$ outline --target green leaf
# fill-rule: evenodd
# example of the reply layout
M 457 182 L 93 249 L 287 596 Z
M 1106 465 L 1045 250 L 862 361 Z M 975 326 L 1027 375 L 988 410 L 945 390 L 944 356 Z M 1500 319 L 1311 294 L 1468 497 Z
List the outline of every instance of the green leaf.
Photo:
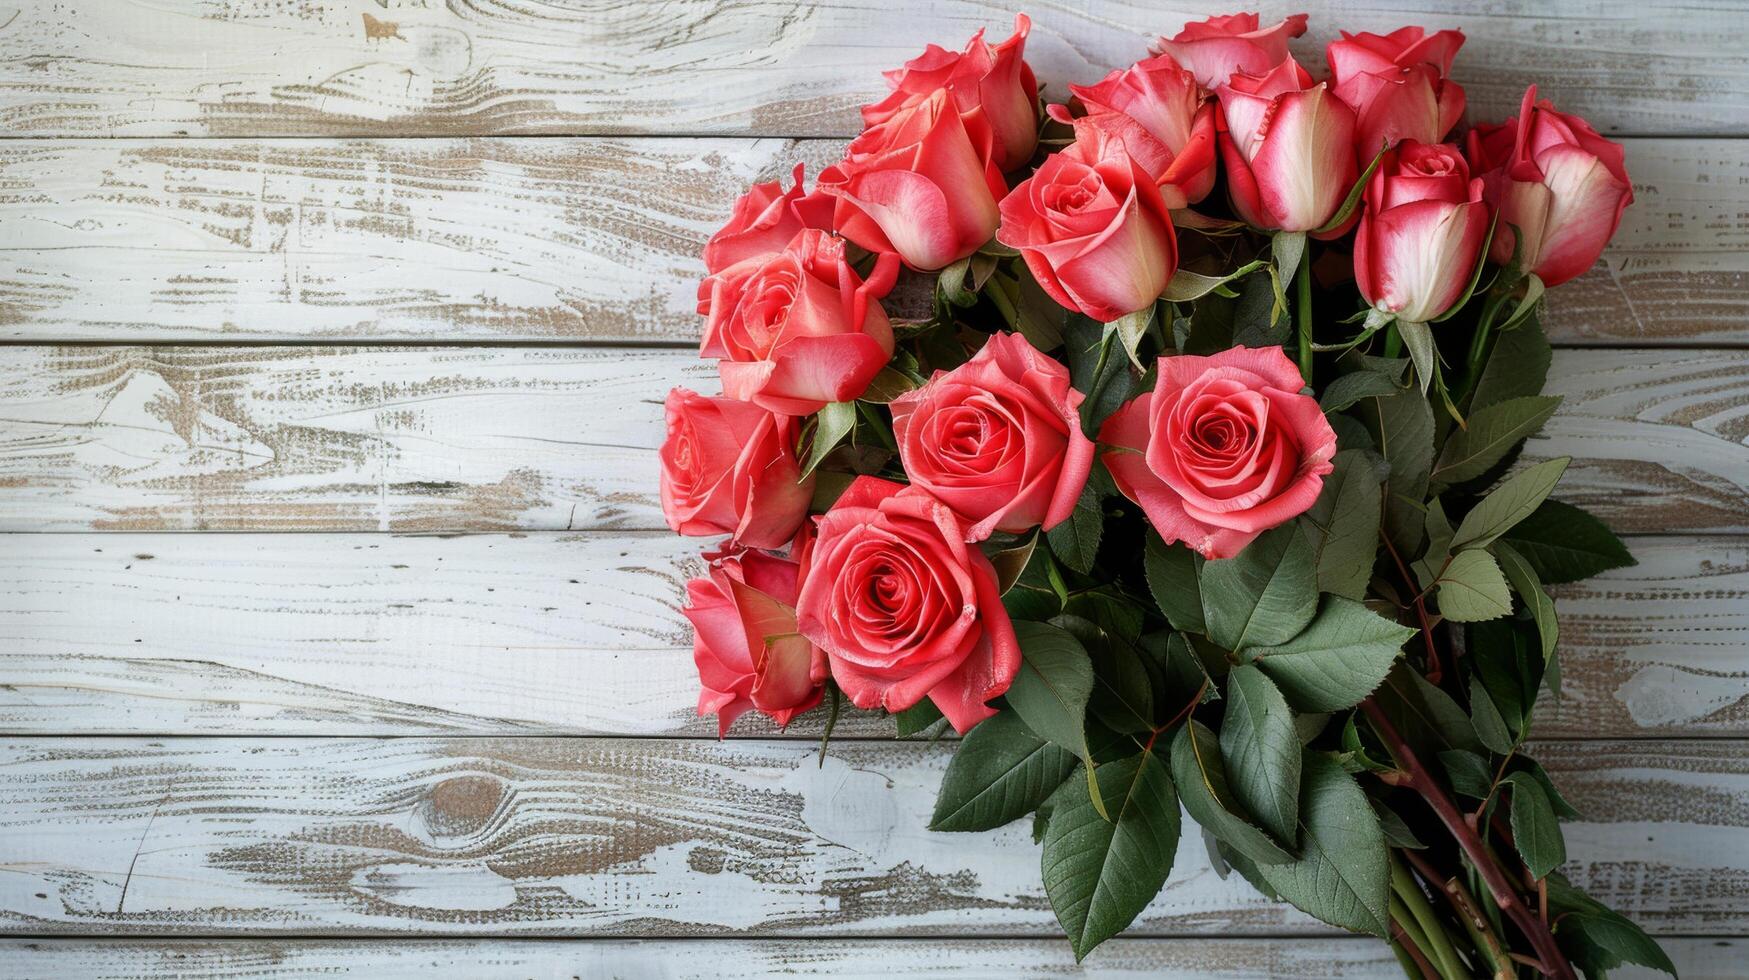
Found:
M 1266 532 L 1231 559 L 1206 561 L 1202 567 L 1200 585 L 1208 638 L 1229 651 L 1284 643 L 1298 634 L 1316 613 L 1318 592 L 1310 544 L 1291 523 Z
M 1326 414 L 1340 411 L 1352 406 L 1364 398 L 1395 395 L 1402 390 L 1394 378 L 1382 372 L 1371 370 L 1355 370 L 1337 377 L 1328 384 L 1320 398 L 1320 407 Z
M 1600 977 L 1625 962 L 1660 970 L 1674 977 L 1677 970 L 1659 945 L 1629 920 L 1576 889 L 1561 874 L 1553 873 L 1548 878 L 1549 905 L 1556 938 L 1575 964 L 1592 977 Z
M 1038 737 L 1028 729 L 1015 712 L 1005 711 L 978 724 L 961 740 L 943 779 L 929 828 L 938 831 L 983 831 L 1002 826 L 1036 809 L 1069 777 L 1078 762 L 1073 754 Z
M 1453 556 L 1436 582 L 1439 611 L 1446 619 L 1459 622 L 1478 622 L 1497 618 L 1512 613 L 1510 593 L 1500 568 L 1491 555 L 1481 550 L 1465 550 Z
M 1245 815 L 1244 809 L 1231 789 L 1217 736 L 1203 724 L 1191 718 L 1175 735 L 1171 751 L 1171 770 L 1185 808 L 1199 825 L 1258 864 L 1282 863 L 1295 858 Z
M 1446 773 L 1454 791 L 1473 799 L 1482 800 L 1490 794 L 1492 787 L 1492 773 L 1485 758 L 1475 752 L 1459 749 L 1438 752 L 1438 757 Z
M 1055 587 L 1061 576 L 1055 569 L 1049 548 L 1033 548 L 1026 564 L 1013 584 L 1001 594 L 1002 604 L 1013 620 L 1046 621 L 1061 611 L 1064 597 Z
M 1390 846 L 1410 850 L 1422 850 L 1428 846 L 1421 841 L 1398 813 L 1377 799 L 1369 797 L 1383 832 Z
M 1317 919 L 1348 929 L 1383 936 L 1387 933 L 1389 890 L 1388 848 L 1378 821 L 1362 790 L 1340 766 L 1323 754 L 1307 751 L 1302 764 L 1301 859 L 1292 863 L 1259 865 L 1257 871 L 1282 897 Z
M 1158 893 L 1172 868 L 1180 832 L 1180 808 L 1167 767 L 1152 751 L 1102 766 L 1097 773 L 1098 793 L 1112 802 L 1110 820 L 1102 816 L 1090 798 L 1088 789 L 1075 779 L 1065 783 L 1049 799 L 1050 816 L 1044 832 L 1041 871 L 1046 893 L 1079 961 L 1103 941 L 1126 928 Z
M 1425 395 L 1433 379 L 1438 373 L 1438 356 L 1431 329 L 1426 323 L 1398 320 L 1397 328 L 1411 357 L 1421 394 Z
M 1104 519 L 1101 496 L 1090 481 L 1084 489 L 1069 517 L 1045 533 L 1054 555 L 1068 567 L 1084 574 L 1091 572 L 1096 559 L 1103 531 Z
M 1356 704 L 1377 688 L 1398 658 L 1402 645 L 1417 631 L 1377 615 L 1360 602 L 1336 596 L 1327 597 L 1312 624 L 1287 642 L 1276 646 L 1252 648 L 1250 659 L 1279 686 L 1289 703 L 1298 710 L 1314 712 L 1343 710 Z
M 1161 298 L 1171 302 L 1183 303 L 1198 300 L 1216 288 L 1249 275 L 1269 264 L 1263 260 L 1255 260 L 1222 277 L 1204 276 L 1181 269 L 1175 271 Z
M 1509 583 L 1520 596 L 1537 627 L 1542 655 L 1546 664 L 1554 658 L 1559 639 L 1559 626 L 1553 600 L 1543 588 L 1535 571 L 1517 551 L 1504 541 L 1497 541 L 1490 547 Z
M 984 552 L 997 573 L 998 595 L 1004 595 L 1016 584 L 1031 561 L 1039 536 L 1035 532 L 1027 534 L 1014 543 Z M 985 549 L 991 549 L 991 542 L 985 542 Z
M 1633 566 L 1635 561 L 1620 540 L 1601 521 L 1578 507 L 1553 499 L 1544 501 L 1532 514 L 1505 533 L 1504 537 L 1535 571 L 1543 583 L 1552 584 L 1575 582 L 1614 568 Z
M 1087 395 L 1079 408 L 1084 432 L 1090 438 L 1097 439 L 1099 429 L 1105 420 L 1140 389 L 1139 380 L 1116 344 L 1114 335 L 1105 331 L 1103 325 L 1079 315 L 1069 318 L 1065 334 L 1065 347 L 1073 387 Z
M 1529 466 L 1514 474 L 1489 493 L 1464 517 L 1451 541 L 1452 549 L 1485 547 L 1532 514 L 1548 496 L 1563 474 L 1570 460 L 1565 456 Z
M 1390 470 L 1386 488 L 1384 525 L 1393 545 L 1404 555 L 1418 553 L 1422 542 L 1424 518 L 1421 504 L 1426 495 L 1433 457 L 1435 429 L 1431 406 L 1417 391 L 1409 390 L 1392 396 L 1370 399 L 1360 403 L 1360 409 L 1374 435 L 1378 452 L 1389 462 Z
M 938 708 L 928 698 L 924 698 L 910 708 L 893 714 L 896 724 L 898 737 L 909 737 L 925 731 L 945 718 Z
M 1515 330 L 1496 334 L 1495 345 L 1472 395 L 1469 408 L 1473 412 L 1509 399 L 1537 395 L 1542 392 L 1552 359 L 1552 351 L 1540 324 L 1532 318 Z
M 1545 285 L 1540 276 L 1530 272 L 1526 278 L 1526 292 L 1524 297 L 1520 298 L 1513 312 L 1498 328 L 1503 333 L 1510 332 L 1535 312 L 1545 290 Z
M 1054 618 L 1050 623 L 1072 634 L 1085 649 L 1092 665 L 1094 684 L 1088 703 L 1094 717 L 1115 732 L 1126 734 L 1146 732 L 1153 728 L 1152 682 L 1136 648 L 1122 636 L 1116 636 L 1096 622 L 1079 616 L 1066 614 Z
M 1435 755 L 1444 750 L 1457 749 L 1479 752 L 1485 749 L 1477 738 L 1468 716 L 1449 695 L 1405 663 L 1392 670 L 1375 695 L 1375 700 L 1415 751 L 1422 756 Z
M 1300 745 L 1289 705 L 1269 678 L 1253 666 L 1243 665 L 1230 669 L 1226 685 L 1226 706 L 1219 740 L 1226 769 L 1233 777 L 1231 789 L 1245 811 L 1251 814 L 1276 839 L 1293 847 L 1297 834 Z
M 1201 556 L 1182 544 L 1166 545 L 1158 533 L 1149 529 L 1144 556 L 1144 567 L 1149 587 L 1160 610 L 1174 628 L 1187 632 L 1206 633 L 1198 575 L 1204 561 Z
M 810 474 L 827 455 L 843 441 L 855 425 L 857 414 L 854 402 L 836 402 L 825 404 L 816 415 L 811 444 L 802 469 L 802 476 Z
M 1449 438 L 1431 475 L 1432 481 L 1448 486 L 1481 476 L 1521 442 L 1540 429 L 1561 403 L 1560 396 L 1528 396 L 1497 402 L 1469 415 L 1467 428 L 1455 431 Z
M 909 376 L 889 365 L 881 370 L 870 383 L 858 400 L 885 404 L 906 393 L 919 387 L 922 382 Z
M 967 307 L 975 303 L 977 298 L 976 292 L 968 287 L 967 276 L 971 268 L 972 256 L 968 256 L 942 269 L 938 276 L 937 285 L 939 296 L 955 306 Z
M 1376 454 L 1363 450 L 1343 450 L 1334 457 L 1334 470 L 1325 477 L 1321 495 L 1301 520 L 1301 527 L 1309 539 L 1317 572 L 1317 586 L 1320 591 L 1362 600 L 1371 577 L 1378 540 L 1381 498 L 1380 481 L 1387 471 Z
M 1142 309 L 1130 312 L 1104 325 L 1108 334 L 1115 334 L 1137 371 L 1146 370 L 1140 359 L 1139 348 L 1154 318 L 1155 304 L 1152 303 Z
M 1381 147 L 1379 151 L 1361 173 L 1341 204 L 1326 223 L 1313 231 L 1314 235 L 1322 235 L 1334 231 L 1345 223 L 1353 214 L 1360 202 L 1365 188 L 1382 161 L 1385 154 L 1385 148 Z
M 1487 748 L 1496 753 L 1505 754 L 1513 750 L 1517 742 L 1516 736 L 1478 676 L 1471 674 L 1469 685 L 1469 692 L 1471 708 L 1470 716 L 1477 736 Z
M 1079 641 L 1071 634 L 1057 626 L 1038 622 L 1016 621 L 1013 625 L 1022 653 L 1022 662 L 1006 695 L 1009 704 L 1031 731 L 1085 760 L 1091 759 L 1085 731 L 1085 712 L 1093 684 L 1093 674 L 1089 657 Z
M 1533 778 L 1540 784 L 1556 815 L 1562 819 L 1578 819 L 1581 815 L 1558 791 L 1546 771 L 1540 764 L 1525 756 L 1521 755 L 1514 757 L 1511 763 L 1512 771 L 1521 772 Z
M 1510 811 L 1510 820 L 1515 846 L 1534 878 L 1542 879 L 1566 860 L 1564 840 L 1553 808 L 1540 783 L 1527 773 L 1513 772 L 1505 778 L 1512 788 Z

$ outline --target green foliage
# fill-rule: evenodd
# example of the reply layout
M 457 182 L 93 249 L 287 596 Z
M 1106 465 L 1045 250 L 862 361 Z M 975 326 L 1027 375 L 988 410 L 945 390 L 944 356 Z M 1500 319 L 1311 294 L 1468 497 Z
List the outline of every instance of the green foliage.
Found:
M 1395 395 L 1363 400 L 1357 407 L 1373 436 L 1376 449 L 1389 465 L 1385 496 L 1385 528 L 1394 547 L 1405 556 L 1418 553 L 1423 537 L 1424 512 L 1422 503 L 1428 488 L 1434 452 L 1435 428 L 1431 405 L 1415 390 L 1404 390 Z
M 925 697 L 910 708 L 893 714 L 899 737 L 909 737 L 926 731 L 945 719 L 933 702 Z
M 1542 392 L 1552 359 L 1552 351 L 1538 321 L 1533 316 L 1520 324 L 1517 329 L 1497 334 L 1494 348 L 1471 396 L 1469 409 L 1473 412 L 1509 399 L 1537 395 Z
M 1562 401 L 1558 396 L 1526 396 L 1497 402 L 1471 414 L 1466 428 L 1455 431 L 1446 442 L 1430 477 L 1435 483 L 1448 486 L 1480 477 L 1544 424 Z
M 1166 545 L 1156 531 L 1149 530 L 1144 553 L 1145 576 L 1151 592 L 1161 612 L 1175 629 L 1202 634 L 1206 630 L 1199 579 L 1204 559 L 1182 544 Z
M 1451 548 L 1485 547 L 1532 514 L 1548 496 L 1564 472 L 1569 462 L 1566 456 L 1527 467 L 1511 476 L 1483 498 L 1462 520 L 1451 539 Z
M 1256 666 L 1236 666 L 1227 674 L 1225 714 L 1219 738 L 1223 762 L 1232 779 L 1230 786 L 1243 811 L 1252 814 L 1274 839 L 1292 845 L 1297 836 L 1300 745 L 1287 702 L 1272 682 Z
M 1623 543 L 1598 519 L 1581 509 L 1554 499 L 1548 499 L 1502 536 L 1546 584 L 1560 584 L 1578 581 L 1614 568 L 1633 566 L 1635 562 Z
M 1070 317 L 1065 333 L 1065 347 L 1073 387 L 1085 395 L 1080 411 L 1084 434 L 1097 440 L 1099 428 L 1107 418 L 1141 389 L 1141 379 L 1135 374 L 1114 333 L 1106 331 L 1103 325 L 1082 316 Z
M 1096 774 L 1099 795 L 1112 802 L 1108 820 L 1080 780 L 1067 780 L 1048 800 L 1049 814 L 1043 837 L 1042 874 L 1045 891 L 1079 961 L 1106 939 L 1125 929 L 1161 889 L 1172 867 L 1180 832 L 1180 808 L 1166 764 L 1153 751 L 1102 766 Z
M 1298 634 L 1312 618 L 1317 609 L 1317 589 L 1311 545 L 1291 523 L 1264 533 L 1232 559 L 1207 561 L 1202 567 L 1200 586 L 1208 637 L 1224 649 L 1238 651 L 1248 647 L 1281 644 Z
M 1280 687 L 1289 702 L 1300 711 L 1335 711 L 1352 707 L 1378 687 L 1390 671 L 1405 641 L 1417 631 L 1380 616 L 1359 602 L 1336 596 L 1326 597 L 1315 619 L 1300 633 L 1278 646 L 1252 648 L 1251 660 Z
M 1336 453 L 1333 471 L 1325 477 L 1320 497 L 1299 522 L 1311 546 L 1318 590 L 1358 600 L 1364 598 L 1377 551 L 1381 500 L 1380 482 L 1388 475 L 1388 468 L 1377 454 L 1364 450 L 1346 450 Z
M 1056 625 L 1021 621 L 1013 623 L 1022 653 L 1022 662 L 1007 694 L 1007 701 L 1029 730 L 1085 760 L 1090 758 L 1084 723 L 1086 709 L 1093 685 L 1093 673 L 1087 653 L 1075 636 Z
M 1625 963 L 1647 966 L 1676 977 L 1676 969 L 1659 945 L 1629 920 L 1576 889 L 1561 874 L 1553 873 L 1547 878 L 1550 914 L 1557 941 L 1577 966 L 1593 977 L 1599 977 Z
M 1538 781 L 1526 772 L 1509 773 L 1505 781 L 1511 787 L 1510 819 L 1514 844 L 1532 875 L 1538 879 L 1543 878 L 1566 860 L 1564 841 L 1553 807 Z
M 1350 775 L 1335 762 L 1320 753 L 1306 751 L 1302 764 L 1300 858 L 1290 863 L 1258 865 L 1257 872 L 1281 896 L 1314 917 L 1340 927 L 1381 936 L 1387 933 L 1390 882 L 1389 854 L 1382 829 L 1366 797 Z
M 1115 635 L 1093 620 L 1066 614 L 1053 619 L 1051 623 L 1073 635 L 1087 651 L 1093 674 L 1094 684 L 1088 702 L 1094 717 L 1116 733 L 1138 733 L 1151 731 L 1154 713 L 1152 680 L 1139 651 L 1123 635 Z
M 1015 712 L 1004 711 L 974 727 L 962 740 L 945 773 L 929 828 L 940 831 L 980 831 L 1002 826 L 1037 809 L 1073 771 L 1078 762 L 1073 754 L 1033 734 Z
M 1499 566 L 1493 557 L 1483 550 L 1465 550 L 1453 555 L 1436 581 L 1439 610 L 1447 619 L 1458 622 L 1472 622 L 1492 619 L 1511 614 L 1511 601 L 1507 583 Z
M 1185 808 L 1202 827 L 1256 863 L 1283 863 L 1294 859 L 1294 855 L 1271 838 L 1245 810 L 1230 786 L 1218 736 L 1206 726 L 1193 719 L 1180 729 L 1174 738 L 1171 751 L 1171 770 Z
M 1101 504 L 1101 496 L 1093 481 L 1089 480 L 1068 519 L 1050 529 L 1045 535 L 1053 552 L 1065 566 L 1084 574 L 1091 572 L 1096 559 L 1103 531 L 1105 517 Z
M 803 463 L 802 472 L 804 476 L 813 472 L 823 459 L 847 437 L 855 425 L 857 416 L 855 402 L 837 402 L 827 404 L 815 415 L 809 450 Z

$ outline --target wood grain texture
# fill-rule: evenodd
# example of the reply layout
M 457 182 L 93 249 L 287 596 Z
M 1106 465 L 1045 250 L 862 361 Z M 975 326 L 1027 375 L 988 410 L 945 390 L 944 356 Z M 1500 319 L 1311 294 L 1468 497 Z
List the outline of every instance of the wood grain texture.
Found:
M 1022 935 L 1055 936 L 1057 927 L 1037 880 L 1038 856 L 1024 821 L 987 834 L 939 835 L 924 830 L 949 748 L 940 744 L 848 742 L 835 745 L 818 766 L 814 747 L 795 743 L 585 739 L 66 739 L 15 739 L 0 748 L 0 841 L 0 929 L 31 934 L 355 935 L 396 933 L 482 935 Z M 1573 878 L 1656 933 L 1734 934 L 1743 930 L 1749 875 L 1749 760 L 1740 741 L 1550 743 L 1533 748 L 1586 817 L 1566 827 Z M 1185 835 L 1166 888 L 1137 921 L 1136 936 L 1326 933 L 1321 925 L 1209 870 L 1200 838 Z
M 0 730 L 25 734 L 228 735 L 550 734 L 715 737 L 715 721 L 698 719 L 690 627 L 681 615 L 685 579 L 700 572 L 699 541 L 653 532 L 420 537 L 332 534 L 0 536 Z M 1749 736 L 1749 538 L 1630 538 L 1640 564 L 1560 591 L 1564 697 L 1543 699 L 1536 733 L 1552 737 Z M 892 725 L 869 712 L 847 712 L 834 737 L 891 737 Z M 751 714 L 732 729 L 735 737 L 776 737 L 776 727 Z M 799 718 L 789 736 L 817 740 L 824 712 Z
M 1018 980 L 1077 977 L 1092 980 L 1309 980 L 1316 978 L 1384 980 L 1403 976 L 1384 944 L 1365 938 L 1197 939 L 1113 939 L 1104 944 L 1078 967 L 1062 940 L 1014 939 L 763 940 L 397 940 L 391 944 L 360 940 L 190 940 L 0 939 L 0 970 L 17 977 L 84 977 L 92 980 L 195 975 L 213 978 L 307 978 L 357 975 L 379 980 L 423 980 L 435 974 L 458 974 L 481 980 L 573 980 L 577 977 L 660 977 L 664 980 L 751 980 L 775 975 L 870 980 L 920 973 L 959 980 Z M 1742 944 L 1728 939 L 1666 938 L 1661 942 L 1686 980 L 1722 980 L 1740 977 Z M 1629 968 L 1611 976 L 1637 980 L 1649 974 Z
M 663 438 L 660 401 L 674 384 L 716 391 L 713 370 L 688 352 L 526 349 L 59 347 L 4 347 L 0 360 L 0 530 L 379 530 L 432 532 L 659 528 L 655 450 Z M 1749 531 L 1749 351 L 1597 350 L 1558 352 L 1549 386 L 1567 400 L 1526 457 L 1573 456 L 1561 495 L 1594 510 L 1620 532 Z
M 931 42 L 954 47 L 986 25 L 1005 36 L 1012 17 L 1010 5 L 959 0 L 906 9 L 833 0 L 802 5 L 713 0 L 652 6 L 640 3 L 547 4 L 478 0 L 432 5 L 408 0 L 290 5 L 254 0 L 218 0 L 193 6 L 102 0 L 78 4 L 25 4 L 0 32 L 0 128 L 27 135 L 434 135 L 504 133 L 680 133 L 853 135 L 857 107 L 885 91 L 878 72 L 898 65 Z M 1620 5 L 1603 0 L 1491 0 L 1462 10 L 1425 0 L 1370 7 L 1316 0 L 1291 7 L 1311 11 L 1313 31 L 1293 47 L 1307 65 L 1322 66 L 1322 46 L 1338 29 L 1388 31 L 1407 23 L 1464 28 L 1470 39 L 1457 69 L 1476 118 L 1504 117 L 1530 82 L 1606 132 L 1743 134 L 1749 66 L 1743 57 L 1741 11 L 1731 2 Z M 1209 14 L 1201 4 L 1125 1 L 1100 4 L 1029 4 L 1037 24 L 1026 54 L 1050 91 L 1072 80 L 1091 84 L 1110 67 L 1143 57 L 1147 39 Z
M 749 183 L 785 177 L 799 159 L 814 173 L 841 151 L 839 140 L 498 139 L 0 141 L 0 337 L 31 341 L 386 341 L 697 342 L 699 250 Z M 1546 324 L 1557 343 L 1749 346 L 1749 213 L 1749 142 L 1634 138 L 1625 144 L 1638 198 L 1596 269 L 1548 294 Z

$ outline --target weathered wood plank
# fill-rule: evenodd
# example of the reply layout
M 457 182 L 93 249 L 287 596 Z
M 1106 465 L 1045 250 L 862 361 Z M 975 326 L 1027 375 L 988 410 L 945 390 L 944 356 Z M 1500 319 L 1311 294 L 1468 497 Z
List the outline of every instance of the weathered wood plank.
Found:
M 1043 939 L 867 939 L 661 941 L 657 940 L 398 940 L 388 943 L 365 940 L 192 940 L 0 939 L 0 970 L 15 976 L 123 978 L 193 975 L 215 978 L 367 976 L 376 980 L 422 980 L 438 973 L 488 979 L 661 976 L 667 980 L 740 980 L 777 975 L 862 980 L 920 973 L 963 980 L 1067 977 L 1150 980 L 1284 980 L 1400 978 L 1401 971 L 1383 943 L 1366 938 L 1113 939 L 1078 966 L 1063 942 Z M 1661 941 L 1686 980 L 1723 980 L 1740 976 L 1742 943 L 1728 939 L 1671 937 Z M 1647 975 L 1631 969 L 1611 976 L 1637 978 Z
M 0 141 L 0 337 L 33 341 L 94 340 L 113 342 L 373 340 L 448 343 L 463 340 L 695 343 L 698 251 L 748 183 L 785 176 L 799 158 L 814 172 L 840 150 L 839 142 L 724 139 L 549 139 L 85 141 Z M 1749 218 L 1740 206 L 1749 183 L 1749 142 L 1636 138 L 1626 144 L 1638 197 L 1612 247 L 1593 272 L 1549 294 L 1548 326 L 1557 342 L 1749 345 Z
M 479 530 L 649 529 L 659 527 L 654 450 L 662 440 L 661 399 L 673 384 L 716 390 L 712 369 L 686 351 L 615 351 L 506 348 L 436 349 L 315 348 L 5 347 L 0 359 L 0 530 L 381 530 L 441 532 Z M 1621 532 L 1749 531 L 1749 351 L 1559 351 L 1549 386 L 1568 400 L 1526 455 L 1576 457 L 1561 494 L 1599 513 Z
M 514 734 L 715 736 L 714 721 L 697 719 L 689 626 L 680 614 L 686 578 L 698 572 L 701 542 L 653 532 L 466 536 L 458 538 L 301 534 L 184 535 L 172 534 L 0 536 L 0 730 L 29 734 L 323 735 Z M 1749 736 L 1749 538 L 1634 538 L 1629 541 L 1641 564 L 1561 591 L 1564 697 L 1545 700 L 1537 734 L 1560 737 Z M 853 711 L 840 719 L 836 737 L 891 736 L 890 723 Z M 749 715 L 733 730 L 736 736 L 774 737 L 778 729 Z M 817 740 L 822 712 L 799 719 L 788 734 Z
M 0 877 L 0 928 L 23 933 L 610 935 L 1053 935 L 1057 927 L 1037 881 L 1037 857 L 1024 821 L 988 834 L 948 836 L 923 830 L 948 751 L 939 744 L 850 742 L 834 745 L 820 766 L 812 746 L 798 744 L 546 739 L 164 740 L 18 739 L 0 748 L 0 826 L 7 874 Z M 1568 825 L 1570 874 L 1656 932 L 1736 935 L 1749 925 L 1749 759 L 1739 742 L 1551 743 L 1535 749 L 1587 819 Z M 1185 836 L 1166 890 L 1139 919 L 1139 935 L 1321 933 L 1329 930 L 1209 870 L 1200 838 Z
M 909 9 L 838 1 L 800 6 L 728 0 L 675 4 L 537 5 L 380 3 L 373 7 L 222 0 L 196 6 L 144 7 L 115 0 L 79 4 L 26 4 L 0 33 L 0 129 L 26 135 L 472 135 L 492 133 L 697 133 L 850 135 L 858 124 L 854 108 L 883 92 L 879 71 L 896 66 L 930 42 L 955 46 L 979 26 L 1007 32 L 1008 6 L 958 0 Z M 1364 8 L 1329 0 L 1292 5 L 1312 12 L 1313 32 L 1294 46 L 1308 65 L 1322 65 L 1322 44 L 1339 30 L 1390 30 L 1407 23 L 1462 27 L 1471 38 L 1457 71 L 1477 118 L 1504 117 L 1530 81 L 1607 132 L 1743 134 L 1749 66 L 1743 57 L 1741 11 L 1731 3 L 1618 5 L 1604 0 L 1495 0 L 1463 9 L 1417 0 Z M 1099 5 L 1031 5 L 1037 25 L 1027 51 L 1043 82 L 1056 92 L 1068 81 L 1092 82 L 1108 68 L 1144 55 L 1147 38 L 1209 13 L 1204 5 L 1123 1 Z

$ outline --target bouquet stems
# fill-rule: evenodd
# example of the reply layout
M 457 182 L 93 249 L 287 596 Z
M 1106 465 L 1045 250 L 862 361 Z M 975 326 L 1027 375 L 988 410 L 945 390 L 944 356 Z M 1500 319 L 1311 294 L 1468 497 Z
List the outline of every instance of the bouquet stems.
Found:
M 1298 365 L 1305 384 L 1309 386 L 1313 384 L 1313 355 L 1314 351 L 1313 332 L 1311 278 L 1310 270 L 1311 258 L 1309 254 L 1302 257 L 1295 274 L 1297 307 L 1295 317 L 1298 335 Z

